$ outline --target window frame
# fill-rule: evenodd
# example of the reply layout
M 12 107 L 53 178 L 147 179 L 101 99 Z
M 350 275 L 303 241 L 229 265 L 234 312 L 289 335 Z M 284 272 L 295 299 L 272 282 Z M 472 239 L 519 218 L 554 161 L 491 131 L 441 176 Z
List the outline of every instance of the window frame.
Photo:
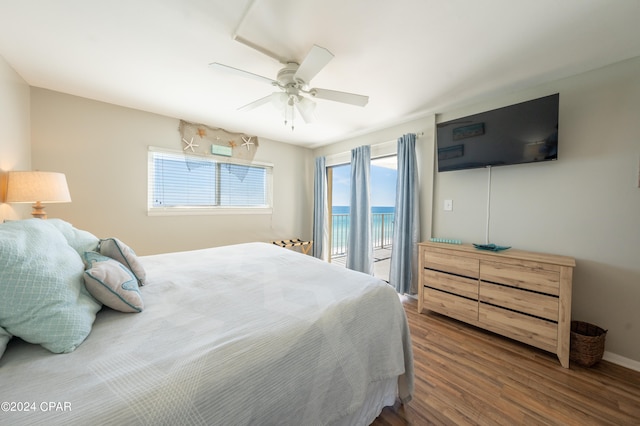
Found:
M 227 214 L 272 214 L 273 210 L 273 171 L 274 167 L 272 163 L 257 161 L 248 161 L 237 159 L 230 157 L 180 151 L 150 146 L 149 145 L 147 155 L 147 216 L 154 216 L 206 215 Z M 266 170 L 266 183 L 265 195 L 266 205 L 262 206 L 222 206 L 218 205 L 214 206 L 183 206 L 157 207 L 153 206 L 155 170 L 154 158 L 156 153 L 188 157 L 194 157 L 199 160 L 204 160 L 220 164 L 229 164 L 263 168 Z

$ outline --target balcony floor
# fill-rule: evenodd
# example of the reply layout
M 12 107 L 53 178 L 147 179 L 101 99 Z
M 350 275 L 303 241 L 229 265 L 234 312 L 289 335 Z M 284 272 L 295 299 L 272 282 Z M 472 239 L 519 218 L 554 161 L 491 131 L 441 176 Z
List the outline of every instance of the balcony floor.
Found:
M 375 248 L 373 252 L 374 262 L 374 276 L 388 282 L 389 280 L 389 275 L 391 252 L 391 246 L 386 246 L 383 248 Z M 332 263 L 342 266 L 346 266 L 346 255 L 337 255 L 332 257 L 331 262 Z

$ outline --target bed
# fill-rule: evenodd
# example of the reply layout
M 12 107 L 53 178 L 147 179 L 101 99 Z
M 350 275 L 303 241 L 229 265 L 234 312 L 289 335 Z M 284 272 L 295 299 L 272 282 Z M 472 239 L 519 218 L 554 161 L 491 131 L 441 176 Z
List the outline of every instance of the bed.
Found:
M 404 310 L 396 292 L 383 281 L 268 243 L 255 243 L 138 257 L 124 243 L 112 237 L 117 253 L 108 256 L 134 276 L 137 285 L 128 284 L 128 295 L 108 304 L 126 302 L 112 308 L 95 299 L 87 277 L 98 263 L 87 262 L 87 253 L 101 253 L 107 243 L 62 221 L 33 219 L 0 225 L 0 404 L 0 424 L 56 425 L 95 424 L 165 425 L 309 425 L 370 424 L 384 407 L 411 400 L 413 389 L 413 364 L 410 337 Z M 81 314 L 89 317 L 89 330 L 75 319 L 63 329 L 81 329 L 80 337 L 73 336 L 65 345 L 59 345 L 58 331 L 50 331 L 53 316 L 38 319 L 36 333 L 49 330 L 35 338 L 20 328 L 34 318 L 14 318 L 24 312 L 25 289 L 47 280 L 47 272 L 67 262 L 70 273 L 55 272 L 74 284 L 72 307 L 82 306 Z M 49 309 L 36 303 L 31 317 Z M 33 270 L 45 275 L 33 283 Z

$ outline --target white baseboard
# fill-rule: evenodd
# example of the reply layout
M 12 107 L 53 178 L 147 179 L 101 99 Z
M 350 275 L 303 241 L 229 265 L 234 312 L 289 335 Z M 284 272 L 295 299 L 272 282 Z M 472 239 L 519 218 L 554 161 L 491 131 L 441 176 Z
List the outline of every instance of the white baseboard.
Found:
M 640 371 L 640 362 L 627 358 L 621 356 L 614 353 L 609 352 L 605 351 L 603 354 L 603 359 L 610 362 L 636 371 Z

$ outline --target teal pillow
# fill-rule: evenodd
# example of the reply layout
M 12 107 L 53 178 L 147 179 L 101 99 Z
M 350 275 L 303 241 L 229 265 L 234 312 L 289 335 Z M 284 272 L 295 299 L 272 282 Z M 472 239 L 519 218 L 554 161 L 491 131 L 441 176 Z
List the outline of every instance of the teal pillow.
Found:
M 0 326 L 0 358 L 1 358 L 6 349 L 6 347 L 8 343 L 12 336 L 2 328 Z
M 68 243 L 64 235 L 53 225 L 46 220 L 35 219 L 5 223 L 0 228 L 0 326 L 9 333 L 31 343 L 38 344 L 55 353 L 66 353 L 75 350 L 89 334 L 97 312 L 102 307 L 88 292 L 83 283 L 84 264 L 80 256 Z
M 86 231 L 77 229 L 69 223 L 57 218 L 47 219 L 47 223 L 56 227 L 65 237 L 69 245 L 75 249 L 81 257 L 86 251 L 96 251 L 99 243 L 99 238 Z
M 97 300 L 113 309 L 124 312 L 141 312 L 144 308 L 144 306 L 135 275 L 125 266 L 121 263 L 108 257 L 95 252 L 86 252 L 84 256 L 89 268 L 84 274 L 84 279 L 85 285 L 89 291 Z

